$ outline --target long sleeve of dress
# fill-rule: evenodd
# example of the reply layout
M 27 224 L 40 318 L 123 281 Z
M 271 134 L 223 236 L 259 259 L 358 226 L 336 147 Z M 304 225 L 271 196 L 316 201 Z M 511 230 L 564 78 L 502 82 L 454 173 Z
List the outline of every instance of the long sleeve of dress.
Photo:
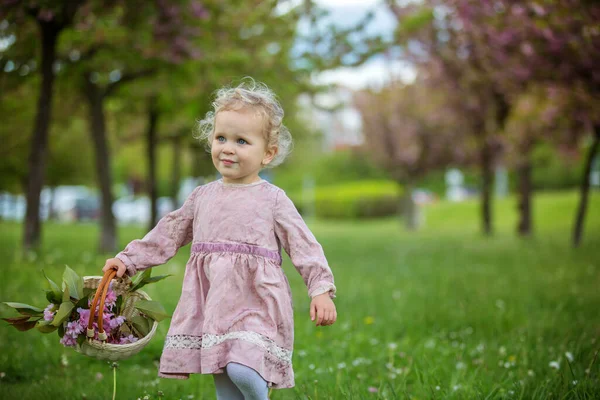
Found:
M 194 207 L 195 199 L 200 187 L 197 187 L 187 198 L 182 207 L 167 214 L 159 220 L 156 226 L 141 239 L 132 240 L 126 247 L 126 248 L 115 256 L 123 262 L 127 268 L 127 273 L 130 277 L 139 271 L 158 265 L 164 264 L 175 255 L 179 248 L 191 242 L 193 235 L 193 229 Z
M 308 293 L 311 298 L 317 295 L 329 292 L 330 298 L 335 298 L 336 289 L 333 275 L 321 246 L 307 226 L 295 207 L 293 203 L 282 190 L 277 196 L 274 213 L 275 221 L 275 233 L 279 241 L 291 259 L 292 263 L 303 279 L 308 289 Z

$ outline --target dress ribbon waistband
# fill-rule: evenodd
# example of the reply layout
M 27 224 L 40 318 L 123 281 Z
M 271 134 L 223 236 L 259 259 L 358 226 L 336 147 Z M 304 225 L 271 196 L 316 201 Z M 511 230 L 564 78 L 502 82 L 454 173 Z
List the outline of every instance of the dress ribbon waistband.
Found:
M 229 252 L 256 255 L 271 259 L 278 262 L 278 264 L 282 264 L 282 259 L 280 253 L 276 251 L 253 245 L 236 243 L 220 243 L 199 242 L 192 244 L 191 252 L 205 252 L 209 253 L 214 252 Z

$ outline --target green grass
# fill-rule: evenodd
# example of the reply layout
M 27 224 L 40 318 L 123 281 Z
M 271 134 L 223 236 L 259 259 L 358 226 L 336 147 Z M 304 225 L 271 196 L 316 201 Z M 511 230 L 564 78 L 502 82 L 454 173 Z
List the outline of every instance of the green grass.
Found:
M 495 236 L 488 238 L 479 235 L 478 202 L 440 203 L 426 208 L 426 227 L 416 234 L 405 232 L 396 219 L 356 222 L 314 222 L 309 224 L 324 247 L 336 278 L 338 322 L 330 327 L 315 328 L 308 316 L 309 300 L 301 278 L 288 261 L 283 265 L 292 286 L 296 316 L 294 361 L 296 388 L 271 391 L 273 399 L 600 399 L 600 359 L 592 361 L 599 348 L 600 263 L 600 192 L 591 196 L 583 245 L 574 251 L 569 244 L 577 197 L 575 193 L 537 194 L 534 204 L 535 235 L 525 240 L 515 236 L 516 206 L 513 198 L 494 203 Z M 21 333 L 3 323 L 0 327 L 0 399 L 108 399 L 112 394 L 112 374 L 107 362 L 90 359 L 60 345 L 56 334 L 43 335 L 36 331 Z M 94 254 L 97 226 L 47 224 L 44 228 L 44 250 L 37 255 L 18 256 L 21 226 L 5 223 L 0 224 L 0 254 L 4 262 L 0 272 L 0 300 L 45 305 L 43 269 L 58 280 L 66 263 L 82 275 L 98 274 L 106 256 Z M 117 399 L 156 398 L 158 390 L 164 392 L 164 399 L 215 399 L 212 376 L 195 375 L 188 381 L 157 379 L 157 366 L 169 321 L 161 322 L 158 335 L 139 355 L 119 363 Z M 178 300 L 189 247 L 184 249 L 165 266 L 157 267 L 158 273 L 174 273 L 173 277 L 147 288 L 150 295 L 172 312 Z M 120 231 L 121 245 L 143 234 L 142 228 L 129 227 Z M 561 364 L 558 370 L 549 365 L 553 360 Z

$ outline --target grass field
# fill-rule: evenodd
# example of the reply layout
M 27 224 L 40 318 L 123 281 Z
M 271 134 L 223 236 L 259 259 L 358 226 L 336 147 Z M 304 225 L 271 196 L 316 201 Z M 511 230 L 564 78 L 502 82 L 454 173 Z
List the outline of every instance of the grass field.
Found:
M 600 360 L 595 358 L 600 346 L 600 192 L 591 196 L 583 245 L 574 251 L 569 242 L 577 195 L 573 193 L 537 194 L 534 204 L 535 235 L 525 240 L 513 234 L 516 223 L 515 199 L 495 202 L 494 215 L 496 234 L 488 239 L 479 234 L 478 205 L 475 201 L 458 204 L 440 203 L 426 208 L 426 226 L 418 233 L 406 233 L 396 219 L 361 222 L 314 222 L 309 224 L 325 249 L 336 278 L 338 322 L 332 326 L 315 328 L 308 315 L 309 301 L 304 284 L 288 259 L 284 266 L 294 293 L 296 331 L 293 361 L 297 387 L 270 393 L 274 399 L 600 399 Z M 44 335 L 36 331 L 21 333 L 1 322 L 0 329 L 0 399 L 107 399 L 112 397 L 112 371 L 106 362 L 90 359 L 60 345 L 56 333 Z M 81 275 L 98 275 L 106 257 L 95 253 L 97 226 L 45 224 L 43 252 L 21 256 L 18 247 L 22 227 L 14 224 L 0 223 L 0 255 L 4 263 L 0 269 L 0 301 L 17 301 L 45 307 L 43 269 L 58 281 L 66 263 Z M 156 378 L 158 362 L 169 321 L 161 322 L 158 335 L 139 355 L 121 362 L 118 370 L 117 399 L 158 398 L 158 390 L 164 393 L 163 399 L 215 399 L 212 376 L 196 375 L 186 382 Z M 176 275 L 148 288 L 149 294 L 172 312 L 178 300 L 189 246 L 167 264 L 156 268 L 156 272 Z M 144 234 L 142 228 L 128 227 L 120 230 L 120 245 Z

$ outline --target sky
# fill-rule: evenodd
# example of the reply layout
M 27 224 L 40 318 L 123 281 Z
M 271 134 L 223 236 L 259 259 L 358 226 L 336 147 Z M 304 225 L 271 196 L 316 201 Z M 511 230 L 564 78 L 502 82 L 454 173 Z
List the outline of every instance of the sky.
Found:
M 372 58 L 360 67 L 352 68 L 342 68 L 324 72 L 314 78 L 319 83 L 338 83 L 353 89 L 360 89 L 369 86 L 380 86 L 389 79 L 391 75 L 406 81 L 413 81 L 415 74 L 414 68 L 404 62 L 387 60 L 381 55 Z M 390 38 L 394 31 L 396 24 L 394 17 L 381 0 L 317 0 L 316 2 L 330 12 L 329 22 L 341 27 L 345 27 L 353 24 L 360 20 L 370 10 L 374 11 L 374 19 L 367 27 L 367 33 L 372 34 L 378 34 Z M 300 30 L 307 28 L 301 26 Z

